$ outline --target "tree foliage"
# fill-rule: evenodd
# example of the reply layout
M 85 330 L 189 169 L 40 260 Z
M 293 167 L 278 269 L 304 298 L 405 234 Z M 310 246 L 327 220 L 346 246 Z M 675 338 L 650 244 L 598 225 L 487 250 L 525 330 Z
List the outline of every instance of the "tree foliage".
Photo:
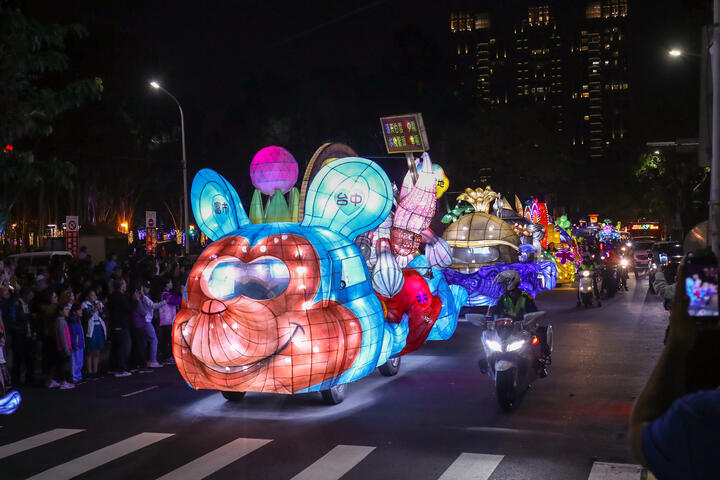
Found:
M 0 230 L 4 229 L 4 224 L 21 199 L 27 202 L 21 207 L 25 213 L 32 211 L 41 224 L 51 208 L 57 212 L 58 200 L 73 186 L 71 181 L 76 169 L 72 164 L 53 155 L 39 156 L 33 151 L 41 138 L 52 134 L 54 122 L 60 114 L 78 107 L 87 101 L 100 98 L 103 82 L 98 78 L 66 80 L 62 76 L 69 66 L 69 58 L 64 52 L 67 39 L 83 37 L 87 32 L 81 25 L 44 24 L 24 15 L 20 9 L 8 7 L 0 1 L 0 101 L 0 111 L 3 117 L 0 123 L 0 144 L 14 147 L 0 154 L 2 196 Z
M 643 192 L 643 198 L 639 199 L 645 205 L 649 217 L 657 217 L 670 226 L 672 230 L 686 232 L 701 220 L 707 218 L 707 208 L 709 168 L 702 168 L 697 165 L 697 161 L 695 155 L 682 155 L 671 152 L 663 152 L 659 154 L 641 154 L 635 174 L 640 186 L 639 191 Z
M 80 25 L 43 24 L 25 16 L 18 8 L 9 8 L 0 3 L 0 86 L 0 109 L 3 113 L 3 120 L 0 124 L 0 141 L 9 144 L 37 135 L 47 135 L 52 133 L 52 122 L 60 113 L 79 106 L 88 100 L 99 98 L 102 91 L 102 82 L 100 78 L 80 79 L 64 83 L 56 75 L 69 69 L 69 58 L 63 51 L 68 38 L 83 38 L 88 32 Z

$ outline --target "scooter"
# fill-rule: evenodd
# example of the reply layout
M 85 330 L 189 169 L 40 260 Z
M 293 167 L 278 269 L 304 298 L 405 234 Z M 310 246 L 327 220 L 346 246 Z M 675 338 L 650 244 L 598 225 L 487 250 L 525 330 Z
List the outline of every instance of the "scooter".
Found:
M 628 291 L 627 281 L 629 277 L 628 271 L 630 266 L 630 263 L 627 258 L 623 257 L 620 261 L 618 267 L 618 290 L 623 290 Z
M 497 399 L 501 408 L 506 411 L 511 410 L 521 393 L 525 391 L 536 378 L 544 378 L 547 374 L 546 366 L 550 365 L 553 340 L 552 325 L 538 326 L 546 312 L 527 313 L 521 321 L 508 318 L 490 319 L 482 322 L 477 319 L 468 318 L 469 322 L 483 327 L 482 341 L 486 357 L 480 364 L 481 371 L 488 374 L 495 382 Z M 478 315 L 469 315 L 469 317 L 481 317 Z
M 602 270 L 601 278 L 602 280 L 602 284 L 601 295 L 606 299 L 614 297 L 618 290 L 619 286 L 619 277 L 616 265 L 606 264 Z
M 578 283 L 578 307 L 583 306 L 586 308 L 593 307 L 596 296 L 595 287 L 595 280 L 593 272 L 589 270 L 583 270 Z M 598 298 L 598 307 L 603 306 Z

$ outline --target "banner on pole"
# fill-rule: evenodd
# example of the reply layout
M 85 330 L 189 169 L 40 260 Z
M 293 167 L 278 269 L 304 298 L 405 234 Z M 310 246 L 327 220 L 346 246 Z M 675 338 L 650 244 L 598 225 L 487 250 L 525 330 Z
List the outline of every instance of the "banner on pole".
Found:
M 70 252 L 75 259 L 78 255 L 79 231 L 79 216 L 66 216 L 66 250 Z

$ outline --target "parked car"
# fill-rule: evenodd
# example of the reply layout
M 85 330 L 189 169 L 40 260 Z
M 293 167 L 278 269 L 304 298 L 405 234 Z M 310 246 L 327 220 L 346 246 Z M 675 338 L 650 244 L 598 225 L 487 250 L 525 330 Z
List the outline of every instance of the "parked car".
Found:
M 42 251 L 40 252 L 35 252 L 16 254 L 8 256 L 7 260 L 16 261 L 19 267 L 23 267 L 28 273 L 37 274 L 48 272 L 53 267 L 64 261 L 69 263 L 73 258 L 71 253 L 67 251 Z
M 683 257 L 683 247 L 681 243 L 671 241 L 657 242 L 652 246 L 650 255 L 649 264 L 650 268 L 648 277 L 650 291 L 654 294 L 653 284 L 656 272 L 659 271 L 663 272 L 668 283 L 675 283 L 675 277 L 679 264 Z

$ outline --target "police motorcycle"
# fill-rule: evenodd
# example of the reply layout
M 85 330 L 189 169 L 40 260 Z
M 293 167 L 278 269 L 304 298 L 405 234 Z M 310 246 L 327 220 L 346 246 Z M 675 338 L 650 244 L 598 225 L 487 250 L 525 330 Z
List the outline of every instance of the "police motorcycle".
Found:
M 633 267 L 628 257 L 623 256 L 619 261 L 617 266 L 618 276 L 618 290 L 622 291 L 623 290 L 628 291 L 627 281 L 629 277 L 629 270 Z
M 589 308 L 594 306 L 595 301 L 597 301 L 598 308 L 602 306 L 601 302 L 599 298 L 599 293 L 597 287 L 597 279 L 594 271 L 587 269 L 582 269 L 578 282 L 578 307 L 582 306 L 585 308 Z
M 601 283 L 601 296 L 606 299 L 614 297 L 618 290 L 620 282 L 617 265 L 609 261 L 605 260 L 602 265 L 600 273 Z
M 495 382 L 496 396 L 500 407 L 506 411 L 510 411 L 520 396 L 537 377 L 543 378 L 547 376 L 546 366 L 550 366 L 553 341 L 553 331 L 551 325 L 539 326 L 540 322 L 544 319 L 545 311 L 526 313 L 522 319 L 484 317 L 478 314 L 467 314 L 468 321 L 483 329 L 482 342 L 486 358 L 480 361 L 481 372 L 488 374 Z

